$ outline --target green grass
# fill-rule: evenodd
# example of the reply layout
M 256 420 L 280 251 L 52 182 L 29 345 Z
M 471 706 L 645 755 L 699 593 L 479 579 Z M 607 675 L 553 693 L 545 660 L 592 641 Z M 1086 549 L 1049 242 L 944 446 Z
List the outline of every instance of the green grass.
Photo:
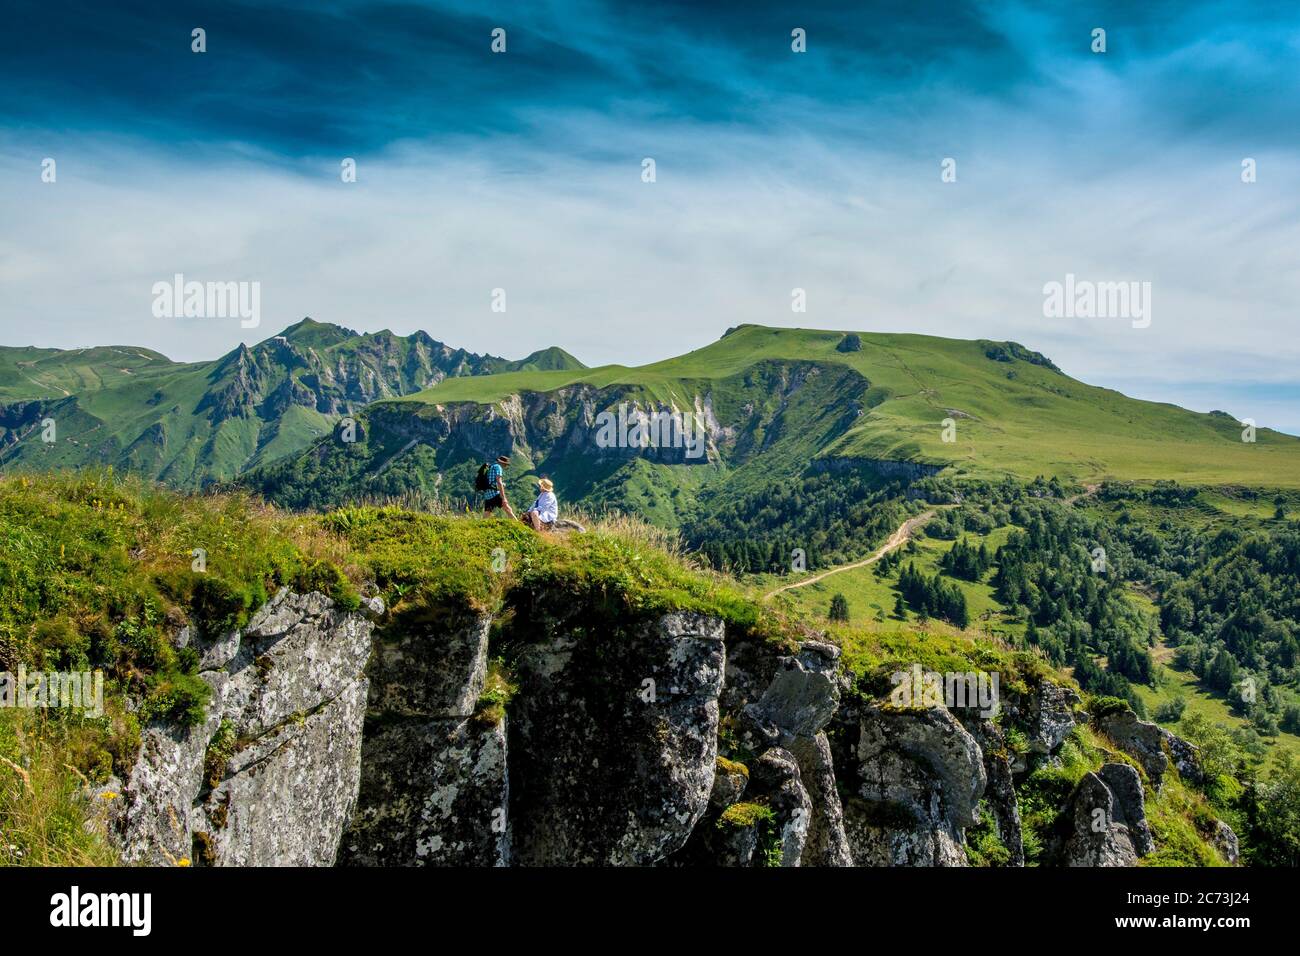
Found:
M 474 719 L 485 726 L 493 727 L 498 726 L 505 717 L 507 706 L 519 688 L 505 662 L 499 658 L 494 658 L 488 665 L 483 689 L 476 704 Z
M 424 614 L 427 608 L 493 610 L 499 608 L 512 588 L 521 588 L 567 594 L 576 603 L 588 598 L 606 605 L 612 601 L 623 615 L 652 615 L 681 610 L 696 611 L 720 617 L 736 630 L 780 638 L 782 627 L 776 616 L 756 606 L 742 589 L 726 577 L 699 569 L 686 558 L 661 548 L 657 536 L 628 522 L 596 523 L 586 535 L 540 536 L 516 522 L 494 517 L 419 514 L 395 507 L 355 507 L 341 509 L 306 523 L 338 535 L 354 578 L 371 578 L 389 599 L 395 616 Z M 505 570 L 493 571 L 493 557 L 499 548 Z
M 116 387 L 137 378 L 151 378 L 162 372 L 174 370 L 183 366 L 154 351 L 137 347 L 111 346 L 66 350 L 0 346 L 0 401 L 14 401 L 62 398 L 72 394 Z
M 848 602 L 851 625 L 869 630 L 895 628 L 900 623 L 893 613 L 897 591 L 898 570 L 883 576 L 877 574 L 875 564 L 836 573 L 816 583 L 782 592 L 776 599 L 797 617 L 813 625 L 826 622 L 831 596 L 842 593 Z M 945 580 L 958 586 L 966 597 L 972 628 L 1007 639 L 1023 634 L 1025 622 L 1011 619 L 995 598 L 993 589 L 987 582 L 993 574 L 989 571 L 981 582 L 972 582 L 945 575 Z M 904 563 L 913 562 L 918 570 L 930 575 L 938 571 L 940 559 L 956 542 L 917 536 L 915 553 L 902 552 Z M 962 534 L 976 548 L 982 540 L 992 554 L 1003 543 L 1014 529 L 1008 526 L 996 529 L 987 535 Z M 766 576 L 759 581 L 768 589 L 777 584 L 791 583 L 809 575 L 778 577 Z M 914 621 L 915 615 L 909 610 L 908 619 Z M 884 622 L 876 617 L 883 612 Z
M 292 540 L 296 534 L 307 544 L 310 532 L 272 521 L 266 508 L 242 496 L 185 498 L 103 475 L 0 479 L 0 668 L 13 669 L 19 662 L 47 669 L 104 670 L 112 690 L 141 700 L 140 719 L 163 715 L 186 721 L 198 719 L 207 689 L 194 674 L 194 664 L 169 641 L 166 633 L 187 618 L 210 630 L 222 630 L 239 625 L 281 585 L 320 580 L 318 557 Z M 110 737 L 128 736 L 136 714 L 116 714 Z M 342 585 L 335 593 L 340 600 L 356 599 Z
M 1235 714 L 1225 699 L 1203 686 L 1194 673 L 1163 664 L 1157 667 L 1156 687 L 1134 685 L 1150 715 L 1154 715 L 1158 706 L 1179 698 L 1185 702 L 1184 718 L 1194 714 L 1202 715 L 1214 723 L 1226 725 L 1229 729 L 1247 728 L 1252 726 L 1249 720 Z M 1288 752 L 1300 759 L 1300 737 L 1284 731 L 1273 737 L 1260 737 L 1271 754 Z M 1164 723 L 1177 734 L 1182 720 Z M 1264 765 L 1265 772 L 1274 765 L 1269 759 Z
M 120 795 L 108 790 L 100 796 L 92 795 L 85 776 L 66 762 L 82 736 L 64 720 L 46 718 L 42 713 L 7 708 L 0 710 L 0 866 L 107 866 L 117 864 L 117 857 L 106 838 L 103 822 L 110 801 L 122 799 Z
M 1078 505 L 1105 515 L 1108 522 L 1126 516 L 1135 522 L 1153 527 L 1166 523 L 1191 529 L 1200 533 L 1212 534 L 1224 528 L 1256 527 L 1273 523 L 1273 498 L 1278 492 L 1294 500 L 1296 492 L 1261 485 L 1255 488 L 1232 486 L 1198 487 L 1191 501 L 1177 507 L 1132 500 L 1106 501 L 1091 498 Z M 1296 514 L 1296 505 L 1292 503 L 1290 514 Z
M 1216 816 L 1204 797 L 1184 785 L 1180 780 L 1168 779 L 1157 794 L 1147 789 L 1146 811 L 1155 844 L 1155 851 L 1141 860 L 1141 865 L 1151 867 L 1170 866 L 1215 867 L 1226 866 L 1225 862 L 1210 842 Z

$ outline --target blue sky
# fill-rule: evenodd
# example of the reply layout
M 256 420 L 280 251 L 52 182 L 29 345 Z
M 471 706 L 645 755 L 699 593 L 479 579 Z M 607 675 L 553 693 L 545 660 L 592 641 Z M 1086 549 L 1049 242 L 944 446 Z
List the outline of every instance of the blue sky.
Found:
M 73 3 L 8 0 L 0 57 L 0 344 L 144 344 L 181 359 L 207 358 L 308 316 L 360 329 L 424 330 L 453 345 L 511 356 L 559 343 L 589 363 L 641 363 L 698 347 L 740 322 L 1015 339 L 1050 355 L 1071 375 L 1144 397 L 1230 413 L 1300 433 L 1300 339 L 1293 330 L 1300 291 L 1300 70 L 1300 10 L 1281 5 L 888 3 L 753 5 L 554 3 Z M 247 331 L 235 320 L 155 319 L 151 285 L 178 272 L 197 280 L 261 282 L 263 325 Z M 1042 286 L 1069 273 L 1096 281 L 1151 281 L 1153 322 L 1044 318 Z M 342 158 L 358 161 L 358 182 L 340 182 Z M 192 28 L 207 30 L 207 53 L 190 52 Z M 507 53 L 490 52 L 492 28 L 507 30 Z M 43 158 L 57 159 L 57 183 L 40 182 Z M 507 290 L 506 314 L 489 311 L 492 289 Z M 1258 182 L 1240 182 L 1244 157 L 1257 160 Z M 790 312 L 794 287 L 807 290 L 807 313 Z M 807 53 L 790 51 L 793 28 L 807 30 Z M 957 182 L 940 182 L 940 162 L 956 159 Z M 1107 30 L 1105 54 L 1089 50 L 1095 27 Z M 643 158 L 655 158 L 657 182 L 641 182 Z

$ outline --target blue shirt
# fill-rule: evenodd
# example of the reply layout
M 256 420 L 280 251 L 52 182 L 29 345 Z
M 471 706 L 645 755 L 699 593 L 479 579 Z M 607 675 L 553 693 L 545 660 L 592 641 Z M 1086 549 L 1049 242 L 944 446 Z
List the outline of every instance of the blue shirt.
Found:
M 484 499 L 491 499 L 497 497 L 500 493 L 497 489 L 498 481 L 503 477 L 503 469 L 499 463 L 492 463 L 489 468 L 487 474 L 487 481 L 490 489 L 484 492 Z

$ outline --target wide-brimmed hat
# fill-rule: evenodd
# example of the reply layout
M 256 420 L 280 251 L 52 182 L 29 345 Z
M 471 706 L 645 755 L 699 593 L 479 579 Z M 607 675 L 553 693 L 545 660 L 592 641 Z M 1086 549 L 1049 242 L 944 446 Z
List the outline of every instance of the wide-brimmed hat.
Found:
M 554 486 L 552 481 L 547 478 L 540 478 L 537 483 L 540 488 L 543 492 L 552 492 Z
M 502 455 L 497 457 L 496 461 L 502 465 L 510 465 L 510 459 L 507 455 Z

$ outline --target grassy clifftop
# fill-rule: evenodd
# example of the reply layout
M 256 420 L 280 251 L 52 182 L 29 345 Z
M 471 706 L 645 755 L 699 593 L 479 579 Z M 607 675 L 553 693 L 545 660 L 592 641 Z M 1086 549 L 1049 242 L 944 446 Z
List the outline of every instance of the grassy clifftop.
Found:
M 114 857 L 100 833 L 85 826 L 87 785 L 127 778 L 139 746 L 141 726 L 153 718 L 182 723 L 200 720 L 208 695 L 193 652 L 178 648 L 173 637 L 186 624 L 212 632 L 241 625 L 279 587 L 328 592 L 344 607 L 357 607 L 363 596 L 381 595 L 389 609 L 383 628 L 438 635 L 438 616 L 478 610 L 512 614 L 512 596 L 545 597 L 579 606 L 591 623 L 621 625 L 630 619 L 684 609 L 722 617 L 730 640 L 789 642 L 813 633 L 742 583 L 698 567 L 663 532 L 623 519 L 599 523 L 586 535 L 542 536 L 508 520 L 419 513 L 396 507 L 355 507 L 312 516 L 282 512 L 242 495 L 185 496 L 142 483 L 103 475 L 0 479 L 0 670 L 103 670 L 106 708 L 101 717 L 65 710 L 0 710 L 0 821 L 5 831 L 0 864 L 104 864 Z M 874 694 L 883 674 L 910 661 L 941 670 L 998 669 L 1011 687 L 1057 677 L 1031 653 L 1014 653 L 997 638 L 945 628 L 898 628 L 862 633 L 837 626 L 815 634 L 839 642 L 859 692 Z M 592 626 L 588 638 L 615 640 L 620 627 Z
M 352 508 L 309 517 L 281 512 L 243 495 L 190 496 L 105 474 L 0 478 L 0 671 L 104 671 L 105 711 L 96 718 L 77 711 L 0 709 L 0 820 L 6 832 L 0 863 L 102 863 L 112 858 L 102 841 L 82 828 L 80 793 L 85 784 L 126 777 L 138 749 L 142 725 L 155 718 L 184 724 L 200 720 L 209 695 L 193 652 L 178 648 L 173 637 L 186 624 L 214 633 L 239 626 L 280 587 L 327 592 L 345 607 L 358 607 L 362 593 L 381 595 L 389 608 L 385 627 L 426 626 L 439 615 L 460 610 L 498 610 L 513 587 L 553 593 L 562 599 L 601 605 L 611 614 L 627 617 L 683 609 L 721 616 L 734 631 L 782 641 L 782 624 L 725 578 L 695 569 L 687 559 L 662 546 L 655 532 L 627 522 L 607 525 L 582 536 L 543 538 L 516 522 L 417 513 L 393 507 Z
M 529 581 L 577 595 L 597 593 L 622 602 L 628 611 L 699 610 L 746 628 L 768 627 L 758 607 L 728 578 L 702 571 L 661 543 L 656 533 L 629 522 L 608 523 L 587 535 L 542 537 L 514 522 L 412 512 L 396 507 L 355 507 L 315 516 L 282 512 L 243 494 L 188 496 L 105 473 L 88 476 L 49 476 L 0 479 L 0 668 L 23 664 L 59 668 L 99 667 L 111 672 L 119 690 L 148 698 L 161 692 L 169 675 L 184 674 L 185 662 L 170 646 L 166 635 L 188 622 L 213 632 L 239 626 L 280 587 L 324 591 L 346 607 L 357 607 L 362 589 L 380 595 L 395 614 L 421 603 L 480 610 L 495 607 L 510 588 Z

